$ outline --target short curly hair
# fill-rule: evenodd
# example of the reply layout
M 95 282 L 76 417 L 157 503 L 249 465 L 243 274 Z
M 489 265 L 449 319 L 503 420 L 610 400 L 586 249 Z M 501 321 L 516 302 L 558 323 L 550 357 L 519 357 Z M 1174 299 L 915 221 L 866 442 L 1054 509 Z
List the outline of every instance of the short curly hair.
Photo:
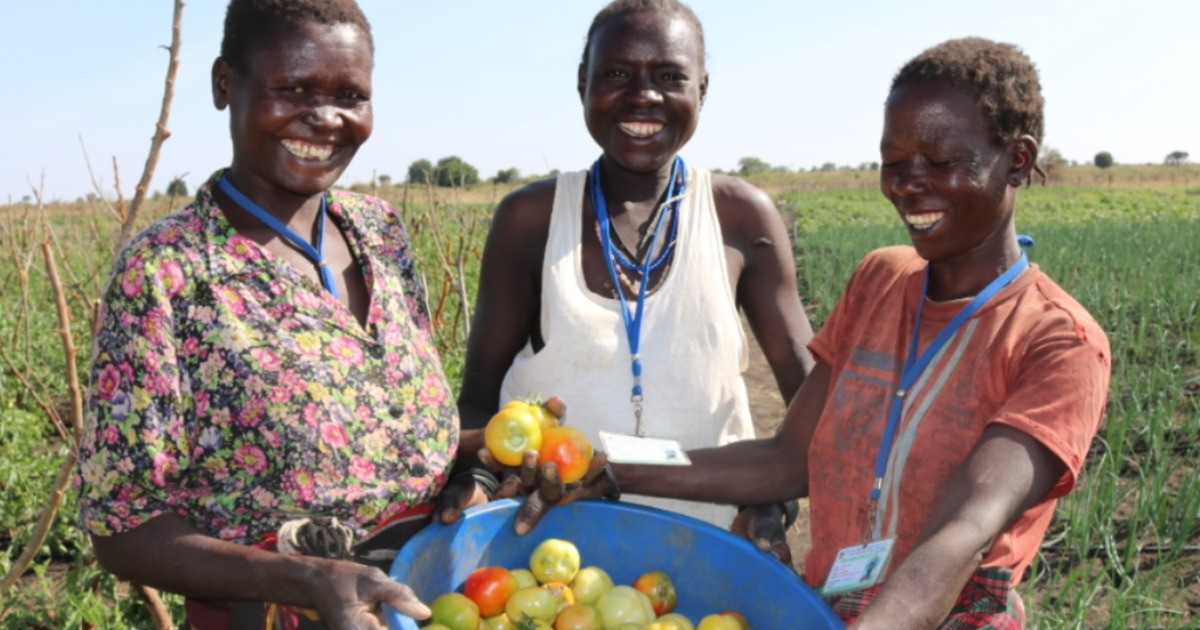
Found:
M 589 51 L 595 34 L 600 28 L 613 19 L 640 12 L 661 12 L 680 16 L 694 27 L 699 38 L 701 58 L 703 61 L 705 49 L 704 31 L 699 19 L 691 8 L 678 0 L 613 0 L 596 14 L 588 30 L 581 60 L 581 66 L 586 68 L 589 62 Z
M 231 0 L 227 8 L 220 52 L 222 58 L 234 69 L 244 71 L 250 53 L 276 28 L 282 25 L 293 26 L 308 22 L 314 22 L 328 26 L 344 24 L 358 27 L 366 36 L 373 55 L 374 47 L 370 24 L 355 0 Z
M 1027 133 L 1041 144 L 1044 133 L 1044 100 L 1036 67 L 1029 57 L 1017 46 L 976 37 L 949 40 L 927 49 L 908 62 L 896 73 L 891 85 L 892 93 L 900 86 L 922 81 L 942 81 L 972 90 L 985 116 L 991 123 L 999 140 L 1011 141 Z

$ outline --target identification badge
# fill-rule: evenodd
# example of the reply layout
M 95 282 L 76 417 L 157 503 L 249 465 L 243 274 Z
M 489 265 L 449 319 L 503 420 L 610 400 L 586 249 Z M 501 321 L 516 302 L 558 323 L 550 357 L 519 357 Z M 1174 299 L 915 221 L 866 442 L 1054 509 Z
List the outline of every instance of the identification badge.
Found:
M 842 549 L 838 552 L 821 592 L 823 596 L 834 595 L 864 589 L 879 583 L 889 563 L 895 538 L 886 538 L 872 541 L 864 545 L 853 545 Z
M 671 439 L 637 437 L 600 431 L 599 435 L 609 461 L 616 463 L 691 466 L 690 460 L 678 441 Z

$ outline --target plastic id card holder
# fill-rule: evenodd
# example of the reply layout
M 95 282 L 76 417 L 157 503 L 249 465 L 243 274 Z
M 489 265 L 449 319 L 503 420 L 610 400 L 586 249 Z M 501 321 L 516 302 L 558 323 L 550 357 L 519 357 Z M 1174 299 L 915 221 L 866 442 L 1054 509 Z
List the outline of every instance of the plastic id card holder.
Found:
M 863 545 L 854 545 L 843 548 L 839 551 L 830 570 L 825 583 L 821 590 L 821 594 L 826 597 L 864 589 L 879 583 L 889 563 L 895 539 L 887 538 L 872 541 Z
M 608 460 L 615 463 L 691 466 L 690 460 L 678 441 L 670 439 L 639 437 L 600 431 L 599 435 Z

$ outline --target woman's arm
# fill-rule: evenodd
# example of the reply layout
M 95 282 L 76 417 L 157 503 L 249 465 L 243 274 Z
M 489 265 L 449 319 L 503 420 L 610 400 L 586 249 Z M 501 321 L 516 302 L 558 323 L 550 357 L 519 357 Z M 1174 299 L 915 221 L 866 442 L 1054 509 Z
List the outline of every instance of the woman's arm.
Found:
M 740 266 L 740 273 L 736 279 L 736 299 L 773 372 L 785 405 L 791 400 L 815 364 L 807 346 L 814 334 L 796 287 L 796 268 L 790 240 L 779 212 L 765 192 L 736 177 L 714 176 L 713 187 L 730 267 Z M 740 262 L 729 257 L 731 250 L 741 257 Z
M 482 429 L 498 408 L 501 385 L 514 357 L 535 334 L 540 310 L 541 272 L 556 181 L 548 180 L 529 185 L 505 197 L 497 207 L 484 249 L 473 321 L 467 344 L 463 383 L 458 402 L 463 430 L 462 453 L 472 455 L 483 447 L 482 434 L 470 430 Z
M 388 603 L 407 615 L 421 619 L 429 617 L 429 609 L 417 599 L 410 588 L 391 579 L 378 569 L 350 562 L 281 554 L 226 542 L 202 534 L 175 514 L 162 514 L 131 530 L 110 536 L 91 536 L 97 557 L 105 568 L 121 578 L 198 599 L 259 601 L 292 604 L 318 609 L 326 622 L 333 628 L 385 628 L 375 615 L 381 603 Z
M 808 492 L 808 449 L 822 412 L 831 377 L 831 367 L 820 360 L 790 404 L 782 427 L 773 438 L 741 441 L 720 447 L 688 451 L 692 466 L 668 466 L 612 464 L 622 493 L 732 504 L 755 504 L 775 502 L 806 496 Z M 559 483 L 555 486 L 556 475 L 542 473 L 542 489 L 528 497 L 516 520 L 516 532 L 522 535 L 534 527 L 546 510 L 555 505 L 580 499 L 601 497 L 611 490 L 602 475 L 564 493 Z M 548 502 L 547 495 L 562 498 Z
M 934 628 L 947 616 L 960 592 L 999 536 L 1024 512 L 1044 499 L 1066 470 L 1066 466 L 1048 449 L 1028 434 L 1006 425 L 992 424 L 985 430 L 980 440 L 951 481 L 914 549 L 887 581 L 877 597 L 851 628 Z

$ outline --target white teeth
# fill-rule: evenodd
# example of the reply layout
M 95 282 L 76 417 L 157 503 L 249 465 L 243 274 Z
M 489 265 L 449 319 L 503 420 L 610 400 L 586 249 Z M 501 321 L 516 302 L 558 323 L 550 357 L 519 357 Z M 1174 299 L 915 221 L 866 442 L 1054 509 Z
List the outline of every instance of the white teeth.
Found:
M 323 161 L 329 159 L 333 152 L 335 146 L 329 145 L 317 145 L 295 140 L 282 140 L 281 143 L 290 153 L 302 159 L 308 160 Z
M 915 229 L 922 230 L 927 229 L 939 221 L 945 216 L 945 212 L 934 212 L 930 213 L 911 214 L 904 217 L 907 224 Z
M 660 123 L 632 122 L 619 123 L 620 128 L 628 134 L 638 138 L 645 138 L 654 135 L 663 129 L 664 125 Z

